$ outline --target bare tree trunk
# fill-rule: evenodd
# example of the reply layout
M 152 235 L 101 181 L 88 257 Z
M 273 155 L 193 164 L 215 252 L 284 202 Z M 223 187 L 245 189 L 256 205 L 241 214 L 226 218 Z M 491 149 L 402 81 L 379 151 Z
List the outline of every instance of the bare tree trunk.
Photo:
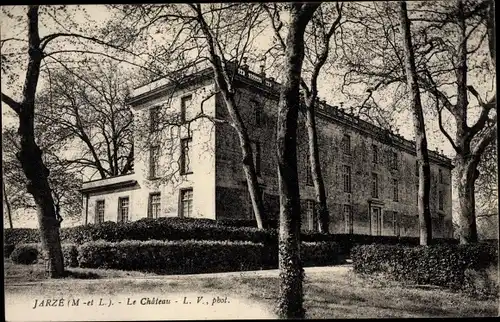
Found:
M 324 233 L 329 233 L 329 212 L 327 207 L 325 187 L 321 170 L 318 145 L 317 133 L 315 121 L 314 100 L 311 104 L 307 104 L 308 106 L 306 112 L 306 124 L 308 136 L 309 159 L 312 179 L 315 191 L 315 199 L 316 201 L 315 206 L 318 222 L 318 231 Z
M 410 27 L 410 23 L 407 14 L 406 1 L 400 1 L 400 24 L 402 32 L 404 46 L 405 60 L 405 67 L 408 85 L 410 91 L 416 146 L 416 152 L 419 165 L 418 213 L 420 228 L 420 245 L 429 245 L 432 239 L 431 215 L 430 210 L 430 170 L 426 134 L 421 101 L 419 85 L 418 85 Z
M 237 133 L 242 154 L 242 165 L 246 180 L 254 214 L 258 229 L 264 229 L 262 220 L 263 214 L 263 204 L 262 197 L 259 191 L 259 186 L 254 164 L 253 159 L 253 154 L 248 133 L 237 107 L 234 99 L 234 95 L 230 92 L 222 75 L 221 75 L 216 72 L 216 81 L 218 86 L 221 91 L 228 113 L 231 119 L 231 124 Z
M 9 225 L 11 229 L 13 228 L 12 215 L 11 210 L 10 203 L 8 199 L 7 193 L 5 185 L 5 181 L 2 181 L 3 193 L 8 215 Z
M 459 238 L 461 244 L 465 244 L 474 243 L 478 241 L 475 211 L 475 202 L 474 185 L 479 173 L 476 162 L 458 157 L 456 160 L 456 165 L 455 169 L 457 174 L 457 187 L 459 199 L 458 221 L 459 229 Z
M 38 26 L 38 6 L 33 5 L 28 8 L 28 33 L 29 47 L 28 51 L 29 57 L 25 81 L 23 89 L 23 101 L 19 103 L 2 93 L 2 100 L 16 112 L 19 118 L 20 150 L 17 154 L 27 180 L 27 192 L 32 194 L 36 205 L 43 252 L 47 265 L 47 269 L 52 278 L 64 276 L 64 265 L 59 233 L 59 223 L 57 219 L 50 187 L 48 181 L 49 171 L 43 162 L 42 152 L 35 141 L 34 128 L 35 97 L 39 76 L 41 62 L 43 58 L 43 53 L 40 47 L 40 40 Z
M 242 165 L 246 180 L 254 214 L 258 229 L 264 229 L 262 220 L 263 214 L 263 203 L 261 194 L 259 192 L 259 186 L 253 160 L 253 155 L 247 130 L 242 119 L 236 104 L 234 96 L 234 91 L 228 77 L 219 55 L 217 55 L 215 40 L 208 25 L 205 20 L 201 11 L 201 7 L 198 5 L 191 5 L 192 9 L 197 13 L 197 19 L 204 34 L 207 40 L 211 59 L 212 67 L 214 71 L 216 84 L 221 93 L 224 100 L 227 111 L 231 120 L 230 124 L 237 132 L 242 153 Z
M 303 306 L 303 270 L 300 258 L 300 227 L 301 223 L 300 208 L 300 199 L 297 168 L 297 121 L 300 101 L 299 96 L 301 72 L 304 55 L 304 34 L 306 26 L 319 4 L 306 4 L 292 3 L 290 11 L 290 23 L 286 43 L 284 73 L 278 108 L 277 135 L 278 176 L 280 198 L 279 247 L 280 291 L 278 310 L 279 318 L 304 318 L 305 314 Z

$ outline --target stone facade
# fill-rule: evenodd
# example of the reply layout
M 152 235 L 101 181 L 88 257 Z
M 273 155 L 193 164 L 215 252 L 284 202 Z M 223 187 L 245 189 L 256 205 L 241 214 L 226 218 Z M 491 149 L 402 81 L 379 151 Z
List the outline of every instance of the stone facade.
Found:
M 109 185 L 105 180 L 84 183 L 82 191 L 89 205 L 85 209 L 87 222 L 94 222 L 96 200 L 104 198 L 109 205 L 105 213 L 105 220 L 117 218 L 117 198 L 129 192 L 131 220 L 147 217 L 149 193 L 161 193 L 161 216 L 180 216 L 184 213 L 181 194 L 184 189 L 192 189 L 192 217 L 247 219 L 253 218 L 249 197 L 241 163 L 241 152 L 236 131 L 228 124 L 211 121 L 207 118 L 200 118 L 190 124 L 189 129 L 184 125 L 167 128 L 154 138 L 144 131 L 136 131 L 135 147 L 137 148 L 134 173 L 120 181 L 134 180 L 125 187 Z M 317 112 L 317 122 L 320 153 L 330 215 L 330 233 L 418 236 L 416 159 L 413 144 L 396 134 L 381 129 L 335 107 L 319 102 Z M 277 218 L 279 210 L 276 155 L 275 151 L 276 121 L 279 83 L 241 68 L 236 78 L 237 95 L 236 100 L 253 144 L 255 162 L 258 162 L 259 178 L 263 195 L 265 214 L 269 218 Z M 167 84 L 138 89 L 131 103 L 135 112 L 136 128 L 147 129 L 147 125 L 137 126 L 147 118 L 147 113 L 153 107 L 158 106 L 178 114 L 182 98 L 191 95 L 192 117 L 198 115 L 203 100 L 203 114 L 220 119 L 226 119 L 226 110 L 220 94 L 209 96 L 216 91 L 209 69 L 188 84 L 172 88 Z M 452 233 L 451 214 L 451 161 L 435 152 L 430 152 L 431 168 L 431 208 L 434 237 L 450 237 Z M 307 133 L 301 116 L 298 133 L 298 166 L 303 217 L 303 229 L 315 229 L 313 208 L 314 192 L 312 184 L 308 182 Z M 156 141 L 165 153 L 162 158 L 163 179 L 148 180 L 149 148 Z M 180 141 L 185 136 L 191 137 L 192 174 L 183 175 L 178 172 Z

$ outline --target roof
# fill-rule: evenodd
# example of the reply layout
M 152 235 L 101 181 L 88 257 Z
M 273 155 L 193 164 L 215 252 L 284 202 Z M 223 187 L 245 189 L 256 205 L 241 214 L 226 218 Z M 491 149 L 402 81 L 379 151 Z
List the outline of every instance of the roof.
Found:
M 374 135 L 386 141 L 390 144 L 397 146 L 411 154 L 416 154 L 415 149 L 415 141 L 407 139 L 397 133 L 380 127 L 360 118 L 353 114 L 347 112 L 342 108 L 328 104 L 324 100 L 320 101 L 318 99 L 316 112 L 318 116 L 334 121 L 368 134 Z M 168 78 L 163 78 L 137 88 L 134 92 L 134 95 L 127 102 L 134 105 L 142 101 L 161 95 L 167 90 L 203 78 L 213 75 L 213 69 L 205 60 L 198 63 L 179 70 Z M 279 91 L 282 85 L 275 80 L 274 77 L 268 77 L 264 74 L 260 74 L 249 70 L 247 65 L 243 65 L 238 67 L 236 75 L 236 79 L 243 81 L 277 96 L 279 96 Z M 429 150 L 429 156 L 431 160 L 451 169 L 453 169 L 452 160 L 443 154 L 436 151 Z M 191 74 L 180 76 L 180 72 L 187 71 L 192 71 Z

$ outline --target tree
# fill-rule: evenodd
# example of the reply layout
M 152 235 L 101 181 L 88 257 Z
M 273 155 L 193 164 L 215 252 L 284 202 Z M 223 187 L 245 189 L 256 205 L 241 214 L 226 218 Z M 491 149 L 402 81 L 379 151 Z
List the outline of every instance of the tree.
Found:
M 447 52 L 452 59 L 450 68 L 451 72 L 445 75 L 453 78 L 455 85 L 456 100 L 453 104 L 446 89 L 449 78 L 444 82 L 441 75 L 429 68 L 425 68 L 425 77 L 421 80 L 428 91 L 434 95 L 440 130 L 456 152 L 454 163 L 455 167 L 459 200 L 458 222 L 460 243 L 465 244 L 478 241 L 475 211 L 475 184 L 479 175 L 478 168 L 481 158 L 489 144 L 494 140 L 497 129 L 497 123 L 492 111 L 496 113 L 496 93 L 488 100 L 483 100 L 482 96 L 470 82 L 467 77 L 477 62 L 475 54 L 481 54 L 480 50 L 489 51 L 490 63 L 496 66 L 494 41 L 495 37 L 494 24 L 494 1 L 471 2 L 466 5 L 463 1 L 457 0 L 453 7 L 444 12 L 444 16 L 433 20 L 433 24 L 439 24 L 443 26 L 450 25 L 454 27 L 456 39 L 456 47 L 450 46 L 439 35 L 435 37 L 437 50 Z M 470 126 L 468 121 L 471 105 L 468 98 L 468 92 L 473 96 L 478 103 L 480 111 L 476 121 Z M 442 116 L 443 111 L 450 112 L 455 124 L 455 139 L 453 139 L 443 123 Z M 487 50 L 482 45 L 486 36 L 489 40 Z
M 419 86 L 418 81 L 412 42 L 411 28 L 407 13 L 406 1 L 400 1 L 400 8 L 399 12 L 401 28 L 401 32 L 403 39 L 405 63 L 405 70 L 409 89 L 411 97 L 411 106 L 413 113 L 413 119 L 415 136 L 417 161 L 419 166 L 418 212 L 420 227 L 420 245 L 429 245 L 432 239 L 431 215 L 429 202 L 430 192 L 430 171 L 429 158 L 427 146 L 427 140 Z
M 334 9 L 326 4 L 319 7 L 311 21 L 308 40 L 305 47 L 305 54 L 304 65 L 309 64 L 312 70 L 308 71 L 307 68 L 303 68 L 302 74 L 311 74 L 307 82 L 304 75 L 301 80 L 301 87 L 303 91 L 303 97 L 305 121 L 308 137 L 308 160 L 310 164 L 312 181 L 315 189 L 316 209 L 318 228 L 319 232 L 328 232 L 329 228 L 329 213 L 326 200 L 326 193 L 321 168 L 318 145 L 315 112 L 319 100 L 318 95 L 318 77 L 329 56 L 330 48 L 330 41 L 335 32 L 336 32 L 341 21 L 343 4 L 336 2 Z M 273 6 L 273 13 L 268 6 L 264 4 L 264 7 L 267 12 L 272 24 L 276 39 L 280 48 L 285 51 L 285 43 L 280 33 L 284 24 L 280 19 L 279 11 L 282 10 L 275 3 Z M 328 20 L 332 21 L 329 26 Z
M 40 73 L 43 68 L 49 68 L 48 61 L 53 61 L 62 64 L 82 57 L 82 53 L 95 54 L 88 42 L 101 46 L 106 44 L 110 48 L 118 48 L 112 43 L 107 43 L 99 39 L 82 34 L 83 28 L 72 20 L 73 9 L 78 11 L 79 7 L 69 9 L 64 6 L 52 6 L 40 7 L 36 5 L 27 6 L 26 30 L 19 30 L 18 36 L 1 39 L 1 54 L 2 70 L 9 90 L 16 95 L 8 95 L 2 87 L 1 102 L 9 106 L 15 114 L 19 123 L 18 132 L 20 139 L 20 149 L 16 156 L 20 162 L 27 181 L 26 188 L 33 197 L 36 207 L 43 251 L 50 277 L 55 278 L 64 276 L 64 264 L 59 235 L 60 221 L 58 217 L 49 181 L 50 172 L 43 159 L 35 130 L 36 95 L 39 84 Z M 50 20 L 48 25 L 58 30 L 41 36 L 39 28 L 41 15 Z M 11 21 L 17 18 L 15 13 L 17 9 L 2 7 L 2 14 Z M 66 45 L 68 40 L 73 40 L 71 49 L 60 49 Z M 80 57 L 70 59 L 63 54 L 70 54 L 79 53 Z M 19 76 L 19 70 L 26 72 L 24 79 Z M 20 79 L 25 82 L 22 87 L 17 83 Z M 87 26 L 87 31 L 91 33 L 91 28 Z M 65 20 L 63 25 L 59 19 Z M 104 50 L 98 53 L 104 55 Z M 72 27 L 77 32 L 72 32 Z M 20 7 L 18 11 L 24 10 Z
M 14 110 L 19 118 L 19 133 L 21 137 L 21 149 L 17 155 L 27 179 L 27 191 L 33 195 L 37 208 L 42 245 L 49 264 L 51 277 L 61 277 L 64 273 L 64 264 L 59 235 L 59 223 L 57 219 L 50 187 L 48 181 L 49 171 L 43 162 L 41 150 L 35 141 L 34 125 L 35 103 L 35 97 L 43 54 L 43 49 L 48 38 L 40 38 L 38 27 L 39 6 L 30 6 L 28 10 L 28 36 L 29 46 L 28 55 L 29 59 L 25 84 L 23 90 L 21 103 L 16 101 L 2 92 L 2 101 Z
M 12 215 L 11 209 L 10 202 L 8 198 L 7 193 L 5 186 L 5 181 L 2 181 L 3 197 L 3 201 L 4 201 L 7 212 L 9 223 L 9 225 L 11 229 L 13 228 Z
M 289 8 L 289 27 L 284 44 L 286 49 L 285 54 L 282 85 L 278 107 L 277 136 L 278 174 L 280 207 L 279 226 L 279 258 L 280 280 L 279 313 L 280 318 L 304 318 L 303 297 L 303 271 L 300 259 L 300 200 L 297 169 L 297 123 L 300 101 L 299 96 L 302 66 L 304 55 L 304 35 L 306 27 L 320 3 L 290 3 Z
M 80 152 L 65 161 L 69 165 L 82 169 L 91 169 L 97 172 L 102 179 L 129 173 L 133 167 L 132 129 L 133 121 L 132 114 L 125 100 L 130 90 L 129 85 L 132 80 L 119 63 L 101 58 L 99 64 L 92 64 L 90 59 L 85 67 L 75 69 L 61 68 L 52 70 L 46 75 L 48 86 L 39 94 L 38 101 L 40 107 L 37 112 L 39 126 L 52 133 L 52 138 L 58 141 L 63 149 L 68 149 L 81 146 Z
M 35 133 L 40 143 L 40 147 L 44 164 L 46 165 L 50 172 L 48 179 L 50 185 L 57 217 L 61 222 L 63 218 L 77 219 L 81 214 L 81 196 L 78 190 L 81 185 L 81 172 L 57 154 L 64 154 L 65 151 L 54 136 L 52 131 L 48 131 L 36 121 L 35 123 Z M 18 214 L 24 214 L 26 210 L 36 210 L 36 205 L 32 196 L 26 190 L 27 181 L 20 163 L 16 156 L 20 149 L 20 143 L 19 136 L 13 127 L 8 127 L 3 130 L 2 136 L 4 144 L 3 147 L 3 165 L 4 178 L 3 182 L 4 194 L 6 205 L 11 213 L 10 220 L 14 217 L 21 220 L 25 220 L 25 217 L 16 217 L 14 213 L 19 210 Z
M 208 118 L 214 122 L 229 124 L 237 134 L 242 155 L 242 165 L 258 229 L 263 227 L 263 202 L 259 187 L 251 144 L 246 125 L 243 120 L 241 111 L 238 106 L 237 97 L 238 90 L 235 85 L 235 76 L 245 57 L 251 50 L 251 43 L 261 24 L 260 6 L 256 4 L 219 4 L 162 5 L 143 5 L 138 8 L 125 6 L 118 7 L 123 17 L 132 21 L 146 21 L 143 25 L 136 24 L 132 25 L 134 32 L 143 34 L 156 31 L 167 40 L 168 46 L 162 45 L 152 51 L 159 53 L 150 59 L 151 68 L 175 83 L 187 76 L 191 67 L 199 63 L 201 59 L 206 59 L 212 68 L 217 89 L 215 92 L 209 93 L 204 101 L 215 95 L 220 95 L 225 106 L 228 118 L 224 120 L 219 120 L 213 117 Z M 162 127 L 167 130 L 173 127 L 185 126 L 203 117 L 208 117 L 200 105 L 200 111 L 190 119 L 181 122 L 170 114 L 161 118 Z M 115 25 L 111 30 L 120 30 Z M 174 63 L 172 57 L 179 58 Z M 168 141 L 173 141 L 171 137 Z
M 477 167 L 486 148 L 493 139 L 496 132 L 495 111 L 496 90 L 489 91 L 488 83 L 493 83 L 495 77 L 491 67 L 496 65 L 495 56 L 494 5 L 492 1 L 456 1 L 454 2 L 421 2 L 411 3 L 412 8 L 408 9 L 409 20 L 412 24 L 416 68 L 423 101 L 429 102 L 423 106 L 435 107 L 423 111 L 437 116 L 437 125 L 455 153 L 454 162 L 454 175 L 459 196 L 458 229 L 461 243 L 477 242 L 474 187 L 478 175 Z M 345 77 L 351 84 L 360 83 L 367 84 L 370 98 L 375 91 L 390 96 L 393 90 L 405 82 L 406 78 L 401 50 L 397 45 L 397 36 L 391 6 L 376 3 L 371 5 L 359 4 L 359 9 L 349 17 L 349 35 L 344 35 L 343 40 L 344 62 L 348 67 Z M 477 119 L 471 125 L 469 119 Z M 403 98 L 407 95 L 396 95 Z

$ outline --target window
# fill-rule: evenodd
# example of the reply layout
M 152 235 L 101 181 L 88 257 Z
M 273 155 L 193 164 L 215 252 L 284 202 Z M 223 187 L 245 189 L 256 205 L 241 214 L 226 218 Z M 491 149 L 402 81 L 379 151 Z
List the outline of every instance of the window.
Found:
M 257 176 L 260 176 L 261 172 L 261 147 L 260 142 L 253 141 L 251 144 L 252 146 L 253 157 L 255 170 Z
M 128 221 L 129 209 L 129 198 L 127 197 L 120 197 L 118 201 L 118 217 L 117 221 L 119 222 L 123 222 L 123 223 Z
M 192 215 L 193 209 L 193 190 L 191 189 L 184 189 L 186 190 L 181 190 L 180 197 L 181 201 L 180 210 L 180 217 L 184 218 L 193 216 Z
M 154 107 L 149 110 L 150 132 L 154 132 L 159 130 L 159 121 L 160 111 L 160 107 Z
M 438 191 L 438 202 L 439 210 L 444 210 L 444 195 L 443 191 Z
M 184 138 L 186 139 L 181 139 L 181 173 L 182 175 L 187 174 L 191 174 L 192 172 L 192 166 L 190 161 L 191 151 L 190 153 L 192 139 L 190 138 Z
M 373 162 L 374 164 L 378 164 L 378 147 L 377 145 L 373 145 Z
M 345 226 L 345 233 L 353 234 L 353 226 L 352 209 L 350 204 L 345 204 L 343 207 L 344 220 Z
M 417 159 L 415 162 L 415 174 L 418 178 L 419 176 L 419 162 Z
M 343 165 L 342 172 L 343 180 L 344 192 L 350 193 L 351 191 L 351 167 L 346 165 Z
M 439 183 L 442 183 L 440 184 L 444 183 L 444 181 L 442 169 L 439 169 L 438 172 L 439 179 Z
M 343 153 L 346 155 L 350 155 L 351 153 L 351 145 L 350 136 L 345 134 L 342 140 L 342 145 Z
M 315 230 L 315 222 L 316 218 L 315 209 L 315 201 L 313 200 L 307 200 L 306 203 L 306 210 L 308 226 L 308 230 L 312 230 L 311 231 Z
M 161 208 L 161 194 L 159 193 L 153 193 L 149 195 L 149 199 L 148 216 L 150 218 L 157 218 L 160 216 Z
M 103 200 L 97 200 L 96 203 L 95 222 L 96 223 L 100 223 L 104 222 L 105 205 L 105 201 Z
M 252 104 L 254 108 L 255 122 L 256 125 L 258 126 L 262 125 L 263 119 L 263 108 L 261 104 L 256 101 L 252 101 Z
M 182 123 L 186 122 L 186 117 L 188 108 L 191 106 L 192 96 L 193 95 L 189 95 L 181 98 L 181 103 L 180 118 L 180 122 Z
M 149 174 L 150 178 L 157 178 L 157 177 L 159 173 L 159 161 L 160 147 L 158 146 L 152 146 L 150 149 L 150 158 L 149 163 L 150 161 L 149 168 L 150 172 Z
M 399 197 L 398 190 L 398 181 L 397 179 L 393 179 L 393 201 L 398 202 Z
M 306 167 L 306 185 L 312 186 L 313 184 L 312 173 L 310 161 L 310 155 L 309 150 L 306 155 L 306 163 L 305 161 Z
M 392 223 L 393 221 L 393 232 L 395 236 L 399 236 L 400 235 L 400 231 L 399 216 L 397 212 L 393 212 Z
M 378 174 L 374 173 L 372 173 L 372 197 L 374 198 L 378 198 Z
M 392 168 L 394 169 L 398 169 L 398 156 L 396 152 L 392 152 Z

